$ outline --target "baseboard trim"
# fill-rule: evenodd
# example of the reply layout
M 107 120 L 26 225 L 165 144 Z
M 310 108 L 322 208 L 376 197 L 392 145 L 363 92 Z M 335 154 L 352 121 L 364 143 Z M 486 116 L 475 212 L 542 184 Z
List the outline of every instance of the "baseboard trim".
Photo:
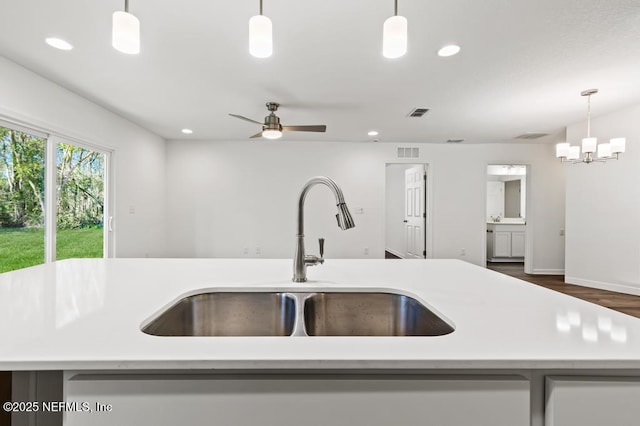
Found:
M 537 275 L 564 275 L 565 272 L 564 269 L 533 269 L 532 274 Z
M 400 253 L 394 250 L 389 248 L 385 248 L 385 252 L 386 251 L 396 256 L 402 258 L 400 259 L 404 259 L 404 256 Z
M 619 284 L 609 283 L 592 280 L 588 280 L 574 277 L 565 276 L 565 283 L 606 290 L 621 293 L 640 296 L 640 288 L 636 287 Z

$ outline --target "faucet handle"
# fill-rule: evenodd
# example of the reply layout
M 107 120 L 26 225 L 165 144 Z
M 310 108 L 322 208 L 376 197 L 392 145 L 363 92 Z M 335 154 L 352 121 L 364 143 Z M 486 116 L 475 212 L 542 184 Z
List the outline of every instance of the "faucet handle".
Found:
M 319 238 L 319 253 L 321 258 L 323 258 L 324 252 L 324 245 L 325 239 L 323 238 Z

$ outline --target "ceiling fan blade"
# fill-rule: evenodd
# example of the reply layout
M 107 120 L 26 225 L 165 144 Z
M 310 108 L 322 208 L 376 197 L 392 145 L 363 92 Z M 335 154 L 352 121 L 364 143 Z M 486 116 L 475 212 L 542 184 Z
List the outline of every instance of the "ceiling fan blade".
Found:
M 293 131 L 314 132 L 325 132 L 326 130 L 326 125 L 294 125 L 292 126 L 282 126 L 282 130 L 285 131 Z
M 259 122 L 249 118 L 239 115 L 230 113 L 229 115 L 249 122 L 261 125 L 263 125 L 263 123 Z
M 250 137 L 251 138 L 257 138 L 262 137 L 262 131 Z

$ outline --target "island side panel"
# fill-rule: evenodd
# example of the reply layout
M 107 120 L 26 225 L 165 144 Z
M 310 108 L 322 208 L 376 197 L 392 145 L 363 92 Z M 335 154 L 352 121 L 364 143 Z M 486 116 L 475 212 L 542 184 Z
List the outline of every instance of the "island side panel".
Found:
M 388 376 L 254 376 L 134 375 L 90 375 L 78 374 L 65 381 L 65 401 L 89 402 L 91 411 L 79 410 L 65 413 L 64 426 L 87 425 L 91 426 L 152 424 L 156 426 L 183 424 L 220 424 L 241 426 L 255 424 L 279 426 L 308 425 L 350 425 L 359 424 L 386 426 L 393 424 L 414 424 L 425 419 L 442 426 L 468 424 L 492 426 L 528 426 L 530 421 L 529 402 L 529 382 L 521 377 L 474 377 L 416 376 L 410 377 Z

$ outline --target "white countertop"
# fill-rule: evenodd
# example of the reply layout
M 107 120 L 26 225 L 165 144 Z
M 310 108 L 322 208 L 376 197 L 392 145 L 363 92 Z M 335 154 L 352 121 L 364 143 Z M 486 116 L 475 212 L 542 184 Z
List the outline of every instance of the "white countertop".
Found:
M 92 260 L 67 260 L 0 275 L 0 370 L 91 369 L 310 368 L 429 368 L 640 368 L 640 320 L 614 311 L 573 298 L 458 260 L 326 260 L 326 264 L 308 269 L 309 283 L 291 283 L 292 260 L 250 259 L 96 259 Z M 414 297 L 456 325 L 453 334 L 437 337 L 161 337 L 146 335 L 139 330 L 141 324 L 184 294 L 201 289 L 226 289 L 231 287 L 310 291 L 338 287 L 394 290 Z

